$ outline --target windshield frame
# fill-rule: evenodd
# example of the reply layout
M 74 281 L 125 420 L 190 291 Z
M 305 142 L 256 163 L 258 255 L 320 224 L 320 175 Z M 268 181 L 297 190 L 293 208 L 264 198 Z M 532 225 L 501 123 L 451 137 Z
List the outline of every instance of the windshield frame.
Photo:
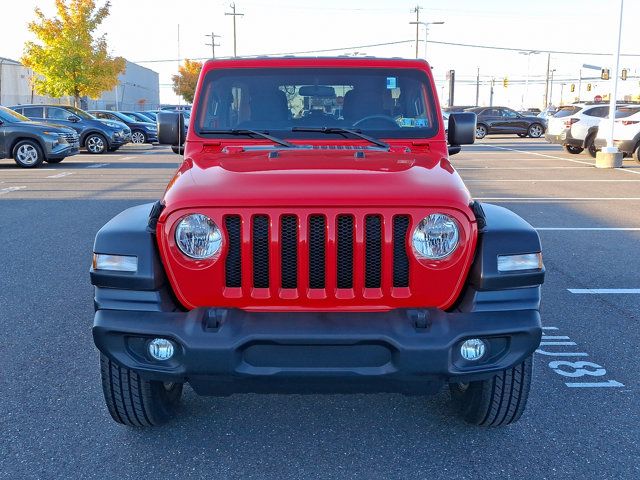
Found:
M 361 74 L 372 72 L 380 73 L 388 76 L 392 72 L 402 73 L 406 72 L 422 83 L 422 91 L 425 113 L 430 125 L 425 128 L 418 127 L 390 129 L 368 129 L 356 126 L 336 124 L 323 125 L 329 129 L 335 127 L 356 130 L 371 137 L 392 140 L 418 140 L 433 139 L 441 133 L 441 117 L 437 94 L 430 76 L 420 68 L 391 64 L 382 66 L 330 65 L 314 65 L 297 66 L 293 65 L 279 66 L 266 64 L 263 66 L 241 67 L 212 69 L 205 73 L 201 83 L 201 91 L 198 92 L 192 131 L 198 139 L 231 138 L 235 136 L 218 133 L 214 135 L 205 133 L 208 128 L 204 127 L 202 119 L 207 114 L 206 95 L 210 84 L 231 71 L 240 75 L 250 75 L 265 71 L 273 74 L 281 70 L 285 76 L 286 72 L 315 71 L 357 70 Z M 344 138 L 344 135 L 336 131 L 329 134 L 321 132 L 309 132 L 291 130 L 298 125 L 291 124 L 286 126 L 273 128 L 256 128 L 256 130 L 264 130 L 277 137 L 289 140 L 321 140 L 340 141 L 344 143 L 352 143 L 361 139 L 353 138 Z

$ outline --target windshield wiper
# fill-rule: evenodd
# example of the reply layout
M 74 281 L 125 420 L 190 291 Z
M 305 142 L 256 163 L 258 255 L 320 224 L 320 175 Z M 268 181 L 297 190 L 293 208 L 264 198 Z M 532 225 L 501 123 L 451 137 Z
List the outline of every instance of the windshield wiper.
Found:
M 390 145 L 380 140 L 362 133 L 361 131 L 338 127 L 292 127 L 292 132 L 316 132 L 328 134 L 340 134 L 346 137 L 346 134 L 351 134 L 390 151 Z
M 296 148 L 296 145 L 285 140 L 274 137 L 268 134 L 268 132 L 259 131 L 247 129 L 230 129 L 226 130 L 202 130 L 198 133 L 205 134 L 219 134 L 238 135 L 257 136 L 271 141 L 282 146 L 289 148 Z

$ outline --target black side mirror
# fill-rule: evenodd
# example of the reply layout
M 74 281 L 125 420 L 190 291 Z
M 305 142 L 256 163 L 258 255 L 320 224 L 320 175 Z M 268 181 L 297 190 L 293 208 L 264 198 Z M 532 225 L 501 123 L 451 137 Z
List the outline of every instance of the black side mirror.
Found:
M 473 144 L 475 140 L 477 117 L 475 113 L 469 112 L 460 112 L 456 113 L 451 113 L 448 122 L 448 133 L 449 155 L 453 155 L 459 153 L 461 150 L 460 146 Z
M 75 115 L 71 115 L 67 117 L 68 121 L 70 121 L 76 123 L 80 121 L 80 118 L 77 116 Z
M 157 118 L 158 140 L 161 145 L 182 146 L 185 140 L 185 124 L 183 114 L 178 112 L 159 112 Z

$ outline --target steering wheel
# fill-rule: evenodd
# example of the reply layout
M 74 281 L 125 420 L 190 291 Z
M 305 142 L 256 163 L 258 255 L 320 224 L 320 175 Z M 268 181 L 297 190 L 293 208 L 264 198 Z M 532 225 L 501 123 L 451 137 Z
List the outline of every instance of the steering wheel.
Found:
M 370 115 L 363 118 L 353 123 L 353 127 L 358 127 L 367 122 L 375 120 L 380 120 L 388 123 L 393 125 L 393 128 L 399 128 L 398 124 L 394 118 L 390 116 L 381 114 L 377 114 L 375 115 Z

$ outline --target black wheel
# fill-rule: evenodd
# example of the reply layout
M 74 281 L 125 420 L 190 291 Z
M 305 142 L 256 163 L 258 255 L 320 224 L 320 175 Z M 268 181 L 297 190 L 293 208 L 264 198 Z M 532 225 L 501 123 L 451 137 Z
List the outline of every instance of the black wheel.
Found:
M 14 146 L 12 155 L 17 165 L 23 168 L 36 168 L 43 164 L 44 156 L 41 147 L 36 141 L 30 140 L 21 140 Z
M 89 134 L 85 140 L 85 146 L 88 152 L 92 154 L 102 154 L 107 150 L 108 146 L 107 142 L 105 137 L 100 134 L 93 133 Z
M 46 162 L 50 164 L 57 164 L 63 161 L 65 159 L 63 158 L 59 158 L 55 159 L 45 159 Z
M 518 420 L 524 411 L 529 393 L 532 369 L 532 357 L 529 357 L 521 364 L 499 373 L 491 379 L 463 384 L 450 384 L 452 399 L 460 414 L 466 422 L 481 426 L 490 426 L 494 427 L 507 425 Z
M 640 143 L 637 147 L 636 145 L 635 155 L 635 159 L 639 164 L 640 162 Z
M 535 123 L 531 125 L 530 126 L 528 130 L 528 136 L 532 138 L 540 138 L 544 133 L 544 127 L 539 124 Z
M 573 154 L 580 154 L 584 150 L 583 148 L 570 145 L 565 145 L 565 149 L 568 153 Z
M 480 124 L 476 126 L 476 139 L 480 139 L 484 138 L 487 134 L 488 133 L 487 128 L 485 125 Z
M 588 151 L 589 154 L 592 158 L 596 158 L 597 151 L 596 148 L 594 140 L 595 140 L 595 136 L 591 135 L 593 136 L 587 138 L 585 142 L 585 146 Z
M 131 135 L 131 139 L 132 143 L 137 144 L 142 144 L 147 143 L 147 137 L 145 133 L 139 130 L 134 130 Z
M 160 425 L 172 418 L 176 412 L 182 392 L 183 383 L 167 383 L 144 380 L 134 371 L 124 367 L 112 361 L 102 354 L 100 355 L 102 385 L 105 400 L 110 414 L 115 421 L 124 425 L 140 427 Z

